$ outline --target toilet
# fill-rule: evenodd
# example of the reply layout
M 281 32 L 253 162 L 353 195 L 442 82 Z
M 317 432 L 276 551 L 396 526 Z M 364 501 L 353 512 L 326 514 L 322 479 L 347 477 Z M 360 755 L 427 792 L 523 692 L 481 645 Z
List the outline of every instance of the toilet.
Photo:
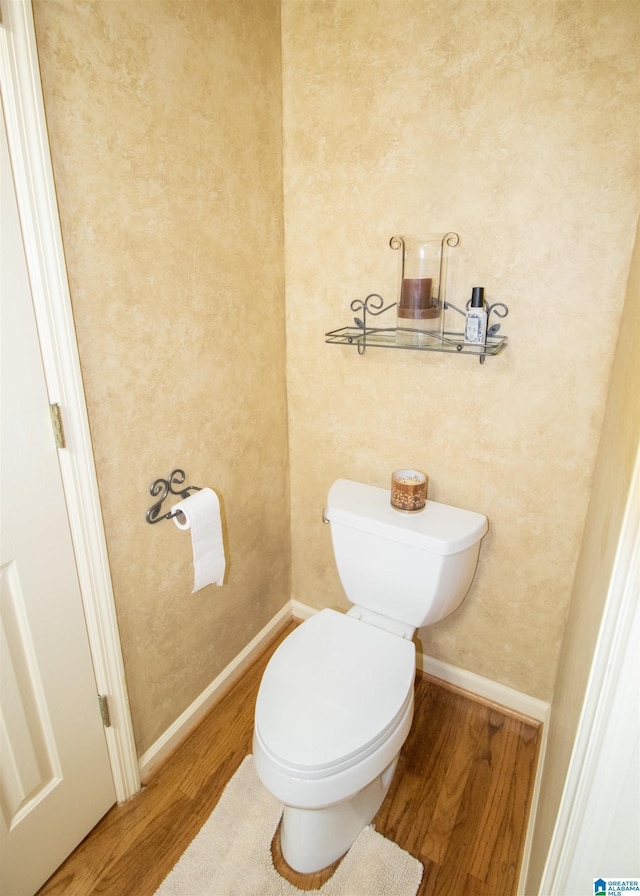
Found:
M 324 519 L 330 524 L 335 561 L 345 594 L 352 606 L 346 614 L 325 608 L 297 627 L 277 648 L 265 669 L 256 702 L 253 743 L 254 766 L 263 785 L 284 805 L 280 834 L 283 857 L 291 868 L 304 874 L 321 870 L 343 856 L 377 812 L 391 784 L 401 750 L 412 724 L 416 629 L 434 623 L 455 611 L 465 598 L 475 574 L 481 539 L 489 529 L 485 515 L 430 501 L 421 512 L 405 513 L 391 507 L 389 490 L 340 478 L 329 489 Z

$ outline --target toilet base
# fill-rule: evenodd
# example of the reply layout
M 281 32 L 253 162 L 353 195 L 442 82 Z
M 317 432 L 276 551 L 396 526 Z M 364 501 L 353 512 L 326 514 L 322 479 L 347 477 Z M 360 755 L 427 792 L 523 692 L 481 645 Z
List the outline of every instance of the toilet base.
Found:
M 340 858 L 347 852 L 363 829 L 370 823 L 386 796 L 398 763 L 398 754 L 385 771 L 351 798 L 335 805 L 320 809 L 304 809 L 285 806 L 281 824 L 281 846 L 283 857 L 292 869 L 301 873 L 311 873 L 322 870 Z

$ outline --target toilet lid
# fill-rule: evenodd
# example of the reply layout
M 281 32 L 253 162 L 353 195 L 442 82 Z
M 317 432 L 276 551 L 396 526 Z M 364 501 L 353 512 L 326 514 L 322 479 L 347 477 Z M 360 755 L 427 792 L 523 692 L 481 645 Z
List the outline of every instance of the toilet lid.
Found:
M 276 760 L 292 769 L 320 772 L 373 749 L 386 734 L 395 727 L 406 708 L 412 693 L 415 673 L 415 647 L 411 641 L 327 608 L 315 615 L 301 625 L 280 645 L 267 665 L 260 687 L 256 705 L 255 724 L 263 744 Z

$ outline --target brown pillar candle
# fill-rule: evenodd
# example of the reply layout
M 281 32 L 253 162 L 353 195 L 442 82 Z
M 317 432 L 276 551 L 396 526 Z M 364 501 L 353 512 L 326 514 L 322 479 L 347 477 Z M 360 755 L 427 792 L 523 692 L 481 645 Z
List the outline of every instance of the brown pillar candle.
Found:
M 404 278 L 402 282 L 400 303 L 398 310 L 398 318 L 419 319 L 434 318 L 439 315 L 439 310 L 432 297 L 432 278 Z

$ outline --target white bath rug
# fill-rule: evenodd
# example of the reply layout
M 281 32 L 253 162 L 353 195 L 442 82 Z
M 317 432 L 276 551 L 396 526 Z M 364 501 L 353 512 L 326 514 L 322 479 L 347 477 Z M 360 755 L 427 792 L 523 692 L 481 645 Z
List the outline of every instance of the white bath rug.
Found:
M 282 806 L 259 782 L 254 768 L 253 757 L 249 754 L 229 782 L 212 814 L 157 891 L 155 896 L 308 896 L 309 891 L 300 890 L 281 877 L 274 868 L 271 853 L 271 843 L 282 813 Z M 416 896 L 423 872 L 422 864 L 394 843 L 367 827 L 360 835 L 329 880 L 319 889 L 310 892 L 324 896 Z

